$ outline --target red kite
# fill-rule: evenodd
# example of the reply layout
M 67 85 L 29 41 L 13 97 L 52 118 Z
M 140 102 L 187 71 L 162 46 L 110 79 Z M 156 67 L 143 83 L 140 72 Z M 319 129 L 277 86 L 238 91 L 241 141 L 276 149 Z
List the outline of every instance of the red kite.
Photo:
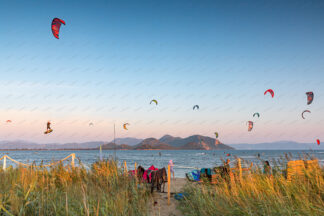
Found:
M 307 105 L 310 105 L 312 103 L 314 96 L 313 92 L 306 92 L 307 98 Z
M 251 121 L 246 122 L 248 123 L 248 131 L 251 131 L 253 128 L 253 122 Z
M 51 27 L 53 35 L 55 38 L 59 39 L 59 33 L 61 25 L 62 24 L 66 25 L 65 24 L 65 21 L 61 19 L 57 18 L 54 18 L 52 21 Z
M 264 94 L 265 95 L 268 93 L 270 93 L 273 99 L 274 95 L 274 91 L 271 89 L 269 89 L 265 91 Z

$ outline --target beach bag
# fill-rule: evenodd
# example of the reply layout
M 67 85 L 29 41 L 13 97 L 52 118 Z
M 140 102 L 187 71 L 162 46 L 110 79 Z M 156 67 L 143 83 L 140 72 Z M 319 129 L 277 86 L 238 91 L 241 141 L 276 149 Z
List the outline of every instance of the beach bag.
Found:
M 188 173 L 186 173 L 186 176 L 189 181 L 200 181 L 200 171 L 198 170 L 194 170 Z

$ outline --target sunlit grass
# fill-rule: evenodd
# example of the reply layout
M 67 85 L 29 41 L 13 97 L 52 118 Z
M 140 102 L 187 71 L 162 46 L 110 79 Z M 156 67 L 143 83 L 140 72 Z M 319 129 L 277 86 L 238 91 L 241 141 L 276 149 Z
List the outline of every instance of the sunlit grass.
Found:
M 188 184 L 184 191 L 189 195 L 180 204 L 180 208 L 185 215 L 276 215 L 324 215 L 324 169 L 317 169 L 319 170 L 305 171 L 303 176 L 292 181 L 288 182 L 284 174 L 280 172 L 276 172 L 274 176 L 265 175 L 259 169 L 249 174 L 243 176 L 242 183 L 237 178 L 234 185 L 229 183 L 223 182 L 215 185 L 199 184 Z
M 99 215 L 147 215 L 146 204 L 149 198 L 150 194 L 143 185 L 138 185 L 135 180 L 124 174 L 117 166 L 115 161 L 108 160 L 94 163 L 89 171 L 82 167 L 73 168 L 69 166 L 58 165 L 50 169 L 42 168 L 26 168 L 22 167 L 14 168 L 9 168 L 4 172 L 1 168 L 0 175 L 0 215 Z

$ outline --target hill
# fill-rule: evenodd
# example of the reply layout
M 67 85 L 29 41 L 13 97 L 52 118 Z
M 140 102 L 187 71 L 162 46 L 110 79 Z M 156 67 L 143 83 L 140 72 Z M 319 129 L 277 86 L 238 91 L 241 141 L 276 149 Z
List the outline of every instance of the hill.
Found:
M 102 145 L 102 149 L 105 150 L 128 150 L 132 149 L 132 147 L 128 145 L 124 144 L 119 145 L 111 142 L 111 143 L 106 144 Z M 96 148 L 98 149 L 101 147 Z
M 133 147 L 135 148 L 132 149 L 137 150 L 141 150 L 156 149 L 167 150 L 178 149 L 174 147 L 160 141 L 154 138 L 148 138 L 144 140 L 139 144 Z
M 76 149 L 99 149 L 99 146 L 102 145 L 102 149 L 109 150 L 130 150 L 153 149 L 174 150 L 178 149 L 197 150 L 215 150 L 234 149 L 231 147 L 223 144 L 218 140 L 208 137 L 199 135 L 195 135 L 184 138 L 178 137 L 174 137 L 170 135 L 166 135 L 158 139 L 153 138 L 143 139 L 145 140 L 134 138 L 120 138 L 116 139 L 116 143 L 111 142 L 109 143 L 101 141 L 90 142 L 58 144 L 59 143 L 41 144 L 23 141 L 0 141 L 0 149 L 13 149 L 48 150 L 53 150 Z
M 116 138 L 115 141 L 116 144 L 125 144 L 131 146 L 137 145 L 138 144 L 144 140 L 142 139 L 133 138 L 129 137 L 125 137 L 127 138 Z
M 160 141 L 163 140 L 163 141 L 171 146 L 181 149 L 202 150 L 223 150 L 234 149 L 234 148 L 227 145 L 223 144 L 218 140 L 210 137 L 205 136 L 197 135 L 190 136 L 186 138 L 173 137 L 169 135 L 168 135 L 161 137 Z
M 165 135 L 159 139 L 159 141 L 170 144 L 171 143 L 175 143 L 183 138 L 178 137 L 174 137 L 170 135 Z

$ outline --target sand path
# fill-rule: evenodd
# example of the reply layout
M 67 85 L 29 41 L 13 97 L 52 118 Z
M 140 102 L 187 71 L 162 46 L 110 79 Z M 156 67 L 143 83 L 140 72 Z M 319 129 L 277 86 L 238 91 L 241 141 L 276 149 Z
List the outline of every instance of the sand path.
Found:
M 182 216 L 182 214 L 177 208 L 178 201 L 174 199 L 174 193 L 177 193 L 182 192 L 182 188 L 183 188 L 187 181 L 185 178 L 174 178 L 176 179 L 171 179 L 171 194 L 170 205 L 168 205 L 167 192 L 167 183 L 165 186 L 165 193 L 161 193 L 154 191 L 153 198 L 153 199 L 149 205 L 150 210 L 149 215 L 152 216 Z M 154 206 L 154 202 L 158 202 L 155 204 Z

